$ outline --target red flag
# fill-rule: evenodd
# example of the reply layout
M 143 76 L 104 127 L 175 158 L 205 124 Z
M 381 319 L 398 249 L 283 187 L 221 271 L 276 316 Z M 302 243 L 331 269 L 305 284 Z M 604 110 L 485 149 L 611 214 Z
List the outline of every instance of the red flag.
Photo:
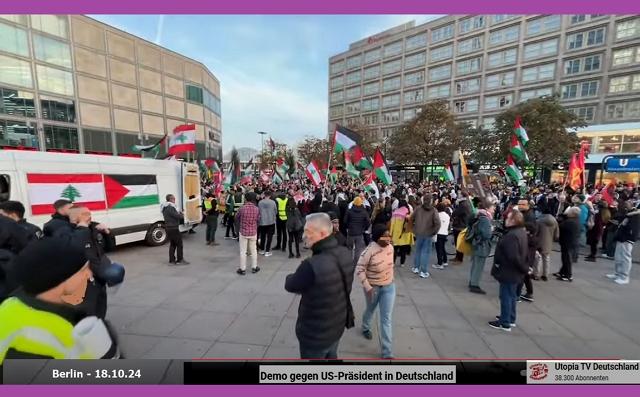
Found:
M 578 191 L 582 184 L 582 170 L 580 167 L 580 162 L 578 154 L 573 153 L 568 170 L 567 181 L 567 185 L 573 189 L 574 191 Z
M 613 203 L 615 199 L 614 196 L 617 180 L 614 178 L 610 180 L 610 181 L 602 190 L 601 192 L 603 200 L 605 200 L 610 207 Z

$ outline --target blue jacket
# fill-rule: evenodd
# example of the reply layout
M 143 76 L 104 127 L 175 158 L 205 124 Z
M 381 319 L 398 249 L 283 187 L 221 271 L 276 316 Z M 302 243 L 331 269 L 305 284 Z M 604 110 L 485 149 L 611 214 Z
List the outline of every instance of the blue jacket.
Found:
M 580 207 L 580 214 L 579 219 L 581 231 L 585 231 L 587 227 L 587 222 L 589 215 L 589 208 L 584 204 L 580 204 L 579 209 Z

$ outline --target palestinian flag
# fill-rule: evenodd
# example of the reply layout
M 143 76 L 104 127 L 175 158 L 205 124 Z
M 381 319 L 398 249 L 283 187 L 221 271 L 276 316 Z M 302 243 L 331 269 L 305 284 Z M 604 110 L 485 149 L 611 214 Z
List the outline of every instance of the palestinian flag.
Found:
M 360 147 L 356 145 L 351 150 L 352 155 L 352 159 L 355 166 L 362 169 L 372 169 L 373 167 L 371 160 L 366 156 Z
M 521 162 L 528 163 L 529 159 L 524 148 L 518 139 L 515 134 L 512 134 L 511 139 L 511 145 L 510 152 L 516 160 Z
M 451 164 L 452 163 L 446 163 L 443 170 L 441 174 L 442 177 L 445 182 L 453 182 L 455 179 L 453 175 Z
M 277 170 L 274 170 L 272 178 L 272 181 L 273 183 L 278 185 L 283 183 L 283 179 L 281 175 Z
M 170 137 L 168 155 L 174 155 L 185 152 L 196 152 L 195 137 L 195 131 L 196 127 L 195 124 L 187 124 L 178 126 L 174 130 L 174 135 Z
M 507 164 L 506 173 L 509 177 L 514 183 L 519 183 L 519 181 L 523 179 L 523 177 L 511 154 L 510 153 L 507 157 Z
M 105 210 L 108 207 L 105 199 L 105 192 L 102 174 L 27 174 L 28 194 L 32 215 L 37 215 L 50 214 L 54 213 L 53 203 L 59 199 L 67 199 L 71 201 L 75 204 L 85 206 L 93 211 Z
M 106 194 L 106 201 L 109 209 L 115 209 L 140 207 L 160 204 L 156 175 L 134 174 L 131 175 L 104 175 L 104 186 Z
M 322 182 L 322 177 L 320 173 L 320 170 L 314 160 L 305 168 L 305 172 L 307 176 L 316 187 Z
M 514 131 L 515 135 L 519 138 L 518 139 L 523 146 L 526 146 L 529 140 L 528 135 L 525 129 L 521 125 L 521 120 L 520 116 L 517 116 L 515 120 Z
M 244 184 L 248 184 L 252 183 L 253 179 L 254 166 L 253 162 L 253 158 L 251 158 L 242 172 L 242 176 L 241 183 Z
M 386 185 L 392 185 L 392 178 L 387 165 L 384 157 L 382 153 L 378 147 L 374 155 L 374 171 L 378 180 L 379 180 Z
M 354 147 L 359 145 L 361 138 L 357 133 L 346 128 L 338 125 L 334 134 L 333 149 L 334 153 L 339 153 L 350 150 Z
M 335 185 L 337 183 L 338 177 L 338 172 L 335 166 L 334 165 L 329 176 L 330 181 Z
M 349 175 L 354 178 L 358 178 L 360 177 L 360 173 L 353 164 L 351 158 L 351 154 L 349 151 L 345 151 L 344 153 L 345 167 L 346 170 Z
M 379 191 L 374 179 L 374 174 L 370 172 L 369 176 L 365 182 L 363 186 L 366 191 L 371 195 L 374 195 L 377 199 L 380 196 Z
M 225 177 L 223 181 L 223 186 L 228 189 L 231 186 L 235 184 L 237 180 L 235 176 L 234 168 L 232 163 L 230 163 Z

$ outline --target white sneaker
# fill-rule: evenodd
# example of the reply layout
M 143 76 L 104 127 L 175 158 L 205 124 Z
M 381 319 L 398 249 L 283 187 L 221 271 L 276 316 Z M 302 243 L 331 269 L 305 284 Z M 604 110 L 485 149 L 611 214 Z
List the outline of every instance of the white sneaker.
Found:
M 412 270 L 413 273 L 417 274 L 419 273 L 419 269 L 414 267 Z
M 443 270 L 444 268 L 444 266 L 435 264 L 432 266 L 434 269 Z
M 619 276 L 616 274 L 614 273 L 610 273 L 612 274 L 606 274 L 605 277 L 609 279 L 614 280 L 618 278 Z
M 444 267 L 448 267 L 448 263 L 445 262 L 445 264 L 444 262 L 442 266 Z
M 613 281 L 617 284 L 622 285 L 630 284 L 628 283 L 630 282 L 628 277 L 622 278 L 624 277 L 621 277 L 616 279 Z
M 430 274 L 427 272 L 428 273 L 420 272 L 419 276 L 421 277 L 419 278 L 425 278 L 425 279 L 430 277 Z
M 267 252 L 263 254 L 265 255 L 263 256 L 268 257 L 272 256 L 272 253 L 271 252 Z
M 259 251 L 259 253 L 258 251 L 259 255 L 265 255 L 265 251 Z

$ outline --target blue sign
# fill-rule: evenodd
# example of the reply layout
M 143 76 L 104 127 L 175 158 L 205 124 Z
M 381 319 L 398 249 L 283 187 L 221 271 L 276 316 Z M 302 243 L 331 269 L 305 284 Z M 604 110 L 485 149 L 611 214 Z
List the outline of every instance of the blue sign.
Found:
M 640 172 L 640 158 L 611 158 L 607 159 L 606 166 L 606 170 L 609 172 Z

